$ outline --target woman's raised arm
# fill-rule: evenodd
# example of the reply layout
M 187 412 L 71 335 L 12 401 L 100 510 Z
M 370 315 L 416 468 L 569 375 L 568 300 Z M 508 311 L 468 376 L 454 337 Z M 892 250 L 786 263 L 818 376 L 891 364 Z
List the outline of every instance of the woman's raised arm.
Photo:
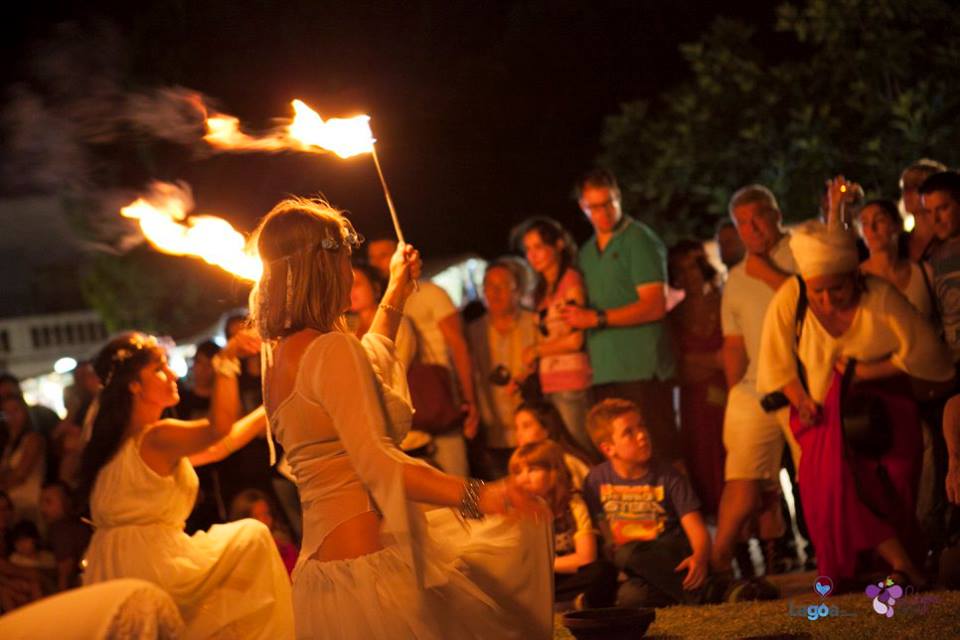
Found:
M 236 427 L 244 437 L 255 435 L 258 419 L 255 411 L 244 421 L 238 421 L 241 410 L 239 390 L 240 357 L 256 353 L 259 348 L 259 340 L 252 332 L 242 331 L 235 336 L 214 359 L 215 378 L 209 419 L 192 421 L 162 420 L 151 427 L 144 437 L 141 447 L 141 456 L 150 467 L 162 475 L 171 472 L 182 458 L 203 452 L 232 433 Z

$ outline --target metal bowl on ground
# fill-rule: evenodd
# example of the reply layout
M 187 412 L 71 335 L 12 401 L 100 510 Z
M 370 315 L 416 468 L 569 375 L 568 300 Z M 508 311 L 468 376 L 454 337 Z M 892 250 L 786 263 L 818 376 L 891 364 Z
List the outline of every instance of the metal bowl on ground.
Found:
M 635 640 L 643 637 L 650 625 L 654 622 L 656 615 L 654 609 L 646 608 L 606 607 L 608 608 L 585 609 L 564 614 L 563 619 L 564 624 L 577 640 Z

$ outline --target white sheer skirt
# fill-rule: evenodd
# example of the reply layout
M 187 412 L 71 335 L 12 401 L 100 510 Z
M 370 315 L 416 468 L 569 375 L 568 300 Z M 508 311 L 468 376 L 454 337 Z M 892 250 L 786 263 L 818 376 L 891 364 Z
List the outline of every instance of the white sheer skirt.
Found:
M 477 523 L 471 522 L 466 530 L 450 510 L 445 509 L 428 512 L 431 539 L 443 542 L 430 544 L 423 561 L 447 576 L 444 585 L 419 590 L 414 573 L 399 545 L 392 545 L 380 551 L 354 559 L 323 562 L 302 557 L 292 576 L 296 637 L 351 640 L 462 639 L 544 639 L 552 637 L 552 546 L 550 528 L 546 523 L 518 522 L 495 517 Z

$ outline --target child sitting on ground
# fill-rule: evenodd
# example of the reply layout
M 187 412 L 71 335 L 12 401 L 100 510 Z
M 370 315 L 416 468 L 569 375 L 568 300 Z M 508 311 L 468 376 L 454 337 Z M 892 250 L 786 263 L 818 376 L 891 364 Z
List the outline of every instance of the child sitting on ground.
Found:
M 74 510 L 71 495 L 66 485 L 55 481 L 44 486 L 41 493 L 39 506 L 42 518 L 47 530 L 46 541 L 53 553 L 57 566 L 57 590 L 60 591 L 79 586 L 79 577 L 80 563 L 88 545 L 92 534 L 92 528 L 83 523 Z
M 295 567 L 299 552 L 290 535 L 277 520 L 270 500 L 266 493 L 257 489 L 247 489 L 237 494 L 231 502 L 229 517 L 232 522 L 245 518 L 253 518 L 265 524 L 270 530 L 284 565 L 289 576 Z
M 10 537 L 12 541 L 14 551 L 9 555 L 9 561 L 16 569 L 31 571 L 35 571 L 43 594 L 49 594 L 55 592 L 55 559 L 51 552 L 42 548 L 42 540 L 37 526 L 33 521 L 24 519 L 20 521 L 13 527 Z
M 650 437 L 636 403 L 621 399 L 607 399 L 594 406 L 588 416 L 587 427 L 590 438 L 608 460 L 591 469 L 584 483 L 584 497 L 592 516 L 612 546 L 615 566 L 627 575 L 628 581 L 619 588 L 618 605 L 634 607 L 652 607 L 701 602 L 709 565 L 710 539 L 700 511 L 700 503 L 687 478 L 670 465 L 655 458 Z
M 510 475 L 522 490 L 545 500 L 554 515 L 555 556 L 554 567 L 555 601 L 560 602 L 573 600 L 583 593 L 581 605 L 591 607 L 613 606 L 616 594 L 617 569 L 605 561 L 598 561 L 596 535 L 586 506 L 579 492 L 574 490 L 564 461 L 562 448 L 550 439 L 520 446 L 512 455 L 509 462 Z
M 561 447 L 564 461 L 576 491 L 580 491 L 590 466 L 599 461 L 581 448 L 569 434 L 560 414 L 553 405 L 545 402 L 523 402 L 514 413 L 514 421 L 517 447 L 549 439 Z

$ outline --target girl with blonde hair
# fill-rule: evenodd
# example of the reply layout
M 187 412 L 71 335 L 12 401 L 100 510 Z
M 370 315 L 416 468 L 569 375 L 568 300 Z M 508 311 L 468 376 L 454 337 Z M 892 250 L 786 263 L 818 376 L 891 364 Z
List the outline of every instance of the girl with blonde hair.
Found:
M 296 635 L 300 638 L 545 638 L 551 635 L 552 615 L 549 587 L 549 540 L 546 528 L 531 518 L 513 522 L 497 516 L 511 508 L 534 511 L 533 503 L 508 483 L 488 484 L 449 476 L 403 454 L 396 445 L 411 425 L 411 411 L 404 368 L 395 355 L 395 338 L 405 302 L 420 271 L 420 255 L 410 245 L 400 245 L 390 262 L 390 279 L 368 332 L 359 340 L 347 331 L 341 315 L 349 308 L 353 274 L 349 257 L 361 240 L 347 219 L 324 202 L 291 198 L 278 204 L 259 225 L 256 238 L 264 270 L 250 301 L 254 325 L 268 345 L 264 375 L 265 403 L 271 424 L 288 457 L 303 502 L 303 543 L 293 578 Z M 425 512 L 418 503 L 454 507 L 471 523 L 465 529 L 447 509 Z
M 557 443 L 548 439 L 521 445 L 513 454 L 509 462 L 509 473 L 519 487 L 530 495 L 543 499 L 549 507 L 553 515 L 554 543 L 554 574 L 555 596 L 557 601 L 575 600 L 583 593 L 581 605 L 593 607 L 613 606 L 616 594 L 618 572 L 612 564 L 598 559 L 597 534 L 580 491 L 574 484 L 564 459 L 564 449 Z

